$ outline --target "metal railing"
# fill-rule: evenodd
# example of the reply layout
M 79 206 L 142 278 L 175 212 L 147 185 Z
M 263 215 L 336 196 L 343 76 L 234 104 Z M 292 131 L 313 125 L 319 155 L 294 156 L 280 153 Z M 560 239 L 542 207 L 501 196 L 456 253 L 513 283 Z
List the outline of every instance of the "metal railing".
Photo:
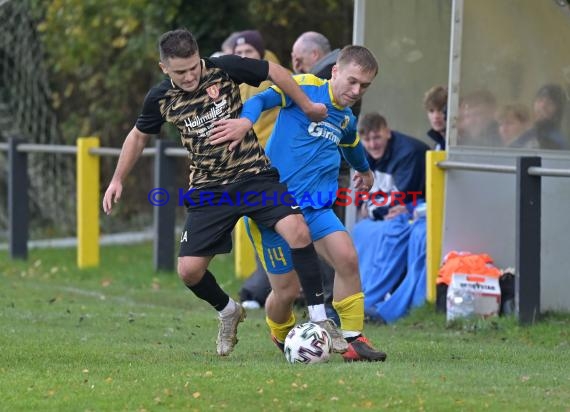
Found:
M 30 144 L 18 139 L 12 139 L 7 143 L 0 143 L 0 151 L 8 151 L 8 194 L 9 248 L 11 259 L 26 259 L 28 250 L 29 208 L 27 168 L 27 154 L 32 152 L 74 154 L 78 159 L 77 198 L 78 267 L 95 266 L 99 264 L 99 224 L 100 208 L 99 165 L 101 156 L 119 156 L 121 149 L 98 147 L 98 138 L 79 138 L 77 146 L 66 146 Z M 570 177 L 570 170 L 564 169 L 542 168 L 540 157 L 519 157 L 515 167 L 444 160 L 436 163 L 437 168 L 450 172 L 454 170 L 515 174 L 517 182 L 516 203 L 516 265 L 519 271 L 516 293 L 517 312 L 522 323 L 533 323 L 539 313 L 540 305 L 541 188 L 542 176 L 559 177 Z M 153 208 L 153 257 L 155 270 L 174 270 L 174 258 L 175 202 L 169 202 L 163 206 Z M 187 150 L 173 147 L 173 142 L 158 139 L 154 148 L 143 149 L 142 156 L 155 156 L 154 175 L 154 187 L 160 187 L 174 194 L 175 169 L 173 157 L 187 157 Z
M 27 154 L 32 153 L 69 154 L 77 157 L 77 259 L 79 267 L 97 266 L 99 262 L 99 222 L 100 210 L 99 157 L 104 156 L 118 157 L 122 149 L 99 147 L 99 138 L 79 138 L 77 146 L 65 145 L 31 144 L 21 139 L 13 138 L 7 143 L 0 143 L 0 150 L 8 153 L 8 246 L 10 257 L 14 259 L 27 259 L 29 235 L 29 187 Z M 153 211 L 154 227 L 154 270 L 174 270 L 174 237 L 175 209 L 173 204 L 160 207 L 155 207 Z M 158 139 L 154 148 L 145 148 L 141 155 L 146 157 L 151 156 L 155 157 L 155 187 L 170 188 L 174 179 L 174 164 L 168 159 L 187 156 L 187 150 L 171 147 L 171 143 Z

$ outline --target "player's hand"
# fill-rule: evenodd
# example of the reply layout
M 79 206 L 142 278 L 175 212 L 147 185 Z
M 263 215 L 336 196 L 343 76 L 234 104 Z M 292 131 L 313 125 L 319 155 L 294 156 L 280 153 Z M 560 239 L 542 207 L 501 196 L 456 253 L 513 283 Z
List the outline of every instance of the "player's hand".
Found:
M 104 212 L 108 215 L 110 214 L 112 210 L 113 204 L 118 202 L 121 196 L 123 188 L 121 182 L 111 182 L 105 193 L 103 200 L 103 208 Z
M 231 151 L 239 145 L 248 132 L 253 126 L 252 122 L 246 118 L 240 118 L 238 119 L 225 119 L 216 121 L 210 133 L 209 140 L 210 144 L 216 145 L 230 142 L 228 149 Z
M 304 112 L 308 118 L 312 121 L 317 122 L 324 120 L 328 115 L 328 110 L 325 104 L 311 102 L 308 107 L 304 111 Z
M 374 183 L 374 175 L 371 169 L 366 172 L 355 172 L 353 179 L 354 186 L 357 191 L 370 191 Z

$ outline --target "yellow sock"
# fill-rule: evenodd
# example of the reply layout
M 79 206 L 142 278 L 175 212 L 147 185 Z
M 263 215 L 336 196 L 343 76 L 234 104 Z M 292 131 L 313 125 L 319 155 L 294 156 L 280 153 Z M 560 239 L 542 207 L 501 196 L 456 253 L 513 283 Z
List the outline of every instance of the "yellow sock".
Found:
M 333 306 L 339 316 L 341 325 L 340 326 L 345 337 L 350 337 L 357 336 L 362 332 L 364 325 L 364 293 L 359 292 L 344 299 L 338 302 L 333 301 Z
M 284 342 L 285 339 L 288 333 L 295 325 L 296 320 L 293 312 L 289 319 L 286 323 L 280 324 L 273 321 L 268 317 L 266 315 L 266 322 L 269 327 L 272 336 L 273 336 L 280 342 Z

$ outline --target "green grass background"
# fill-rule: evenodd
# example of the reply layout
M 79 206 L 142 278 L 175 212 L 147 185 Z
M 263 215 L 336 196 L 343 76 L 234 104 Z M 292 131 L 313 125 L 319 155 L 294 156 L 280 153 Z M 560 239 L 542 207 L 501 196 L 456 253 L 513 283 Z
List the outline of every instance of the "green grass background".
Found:
M 5 251 L 0 255 L 0 411 L 342 411 L 350 409 L 420 411 L 570 411 L 570 315 L 552 314 L 533 327 L 520 327 L 513 318 L 461 322 L 451 327 L 446 326 L 444 316 L 436 313 L 429 305 L 391 326 L 366 325 L 366 335 L 389 355 L 387 362 L 345 364 L 337 354 L 325 365 L 289 365 L 268 338 L 263 311 L 250 311 L 239 331 L 240 342 L 230 357 L 220 358 L 215 353 L 217 321 L 215 312 L 183 287 L 175 273 L 154 273 L 152 269 L 152 245 L 102 247 L 100 268 L 85 270 L 76 269 L 75 249 L 31 250 L 29 261 L 11 261 Z M 241 283 L 234 276 L 232 255 L 214 259 L 212 270 L 226 290 L 236 297 Z M 299 312 L 297 316 L 300 322 L 305 315 Z

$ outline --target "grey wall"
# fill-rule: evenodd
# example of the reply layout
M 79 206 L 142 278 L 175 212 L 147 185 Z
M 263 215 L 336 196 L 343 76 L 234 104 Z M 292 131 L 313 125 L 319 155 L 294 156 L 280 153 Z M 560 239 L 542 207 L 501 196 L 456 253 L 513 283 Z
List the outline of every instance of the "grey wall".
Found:
M 452 250 L 461 250 L 476 253 L 487 253 L 494 258 L 496 265 L 501 268 L 515 267 L 515 200 L 515 175 L 484 172 L 449 170 L 446 175 L 446 189 L 443 251 L 444 255 Z M 570 252 L 570 219 L 568 215 L 568 206 L 570 202 L 570 178 L 543 177 L 541 255 L 541 310 L 570 310 L 570 271 L 565 261 Z M 500 149 L 490 152 L 464 149 L 463 151 L 456 149 L 449 154 L 449 160 L 498 165 L 516 165 L 516 155 L 536 155 L 540 153 L 526 152 L 515 154 Z M 570 157 L 563 154 L 543 154 L 543 167 L 562 169 L 570 169 Z
M 380 60 L 380 73 L 364 100 L 363 113 L 374 110 L 382 111 L 393 128 L 421 138 L 429 126 L 422 105 L 423 93 L 435 84 L 447 85 L 451 26 L 451 0 L 355 0 L 355 42 L 369 47 Z M 461 88 L 466 89 L 486 86 L 498 95 L 499 104 L 514 99 L 530 100 L 537 87 L 543 82 L 554 81 L 568 85 L 570 81 L 570 55 L 567 44 L 570 30 L 569 15 L 560 13 L 552 0 L 465 0 L 466 10 L 461 77 Z M 454 170 L 447 173 L 443 248 L 443 254 L 453 250 L 490 253 L 498 266 L 504 268 L 515 265 L 515 175 Z M 570 253 L 570 219 L 567 211 L 570 204 L 570 178 L 544 177 L 543 182 L 542 212 L 541 285 L 542 310 L 570 310 L 570 275 L 566 258 Z M 517 155 L 543 155 L 543 167 L 570 169 L 570 153 L 516 151 L 501 148 L 487 149 L 451 147 L 448 154 L 451 160 L 480 163 L 515 165 Z M 489 44 L 495 46 L 491 53 Z
M 364 98 L 362 112 L 379 111 L 385 116 L 392 128 L 420 138 L 424 136 L 429 127 L 422 101 L 425 92 L 435 84 L 447 85 L 450 35 L 451 0 L 359 0 L 356 5 L 365 8 L 361 14 L 364 24 L 363 43 L 374 52 L 380 63 L 380 71 L 372 87 Z M 355 27 L 360 24 L 356 15 Z

